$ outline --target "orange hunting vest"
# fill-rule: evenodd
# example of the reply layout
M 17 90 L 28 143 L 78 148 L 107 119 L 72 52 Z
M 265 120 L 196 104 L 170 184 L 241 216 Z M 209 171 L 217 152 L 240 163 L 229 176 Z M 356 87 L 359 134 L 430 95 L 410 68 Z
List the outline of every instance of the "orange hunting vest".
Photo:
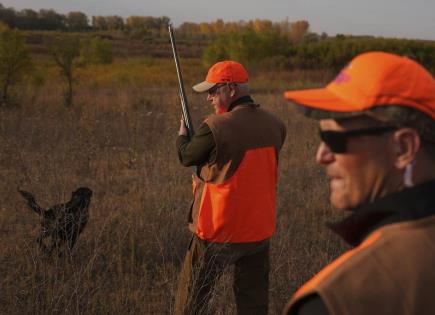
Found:
M 275 232 L 277 171 L 278 155 L 285 138 L 285 127 L 277 118 L 253 104 L 243 104 L 235 107 L 231 112 L 220 115 L 211 116 L 205 121 L 211 130 L 216 144 L 216 159 L 202 167 L 199 177 L 194 176 L 194 194 L 195 198 L 191 211 L 190 229 L 201 239 L 221 243 L 239 243 L 260 241 L 269 238 Z
M 331 315 L 351 314 L 356 315 L 375 314 L 408 315 L 415 314 L 428 315 L 435 314 L 435 217 L 433 215 L 422 219 L 402 222 L 384 226 L 375 231 L 358 246 L 344 254 L 327 266 L 297 291 L 285 308 L 283 314 L 287 315 L 294 314 L 295 308 L 300 300 L 314 293 L 319 295 Z

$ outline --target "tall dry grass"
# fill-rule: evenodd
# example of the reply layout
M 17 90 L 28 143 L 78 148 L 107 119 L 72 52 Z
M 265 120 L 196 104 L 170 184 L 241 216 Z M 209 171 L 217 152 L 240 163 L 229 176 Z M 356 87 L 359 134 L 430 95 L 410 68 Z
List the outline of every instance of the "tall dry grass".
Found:
M 0 196 L 0 314 L 171 314 L 174 305 L 173 301 L 178 273 L 189 239 L 185 218 L 191 198 L 189 169 L 180 166 L 176 157 L 175 143 L 180 113 L 178 96 L 173 71 L 169 79 L 161 79 L 158 60 L 147 65 L 147 75 L 132 77 L 118 64 L 107 68 L 88 70 L 88 76 L 81 76 L 76 89 L 75 106 L 64 109 L 59 78 L 47 76 L 33 84 L 31 80 L 19 89 L 19 106 L 0 110 Z M 288 129 L 288 136 L 280 158 L 278 229 L 272 241 L 271 257 L 270 314 L 278 314 L 294 290 L 343 250 L 343 246 L 323 225 L 333 215 L 329 208 L 327 185 L 321 169 L 313 164 L 317 140 L 315 123 L 299 115 L 281 96 L 284 87 L 320 84 L 331 78 L 328 73 L 254 71 L 251 81 L 255 100 L 284 120 Z M 17 187 L 33 192 L 43 207 L 68 200 L 72 191 L 79 186 L 89 186 L 94 192 L 90 219 L 71 256 L 44 258 L 37 249 L 38 217 L 26 207 L 17 191 Z M 231 274 L 230 269 L 218 284 L 212 301 L 221 314 L 234 314 L 235 310 L 231 288 Z M 210 109 L 202 97 L 188 93 L 194 121 L 197 126 Z M 188 84 L 202 79 L 203 69 L 193 60 L 186 71 Z M 128 78 L 122 82 L 104 77 L 118 68 Z M 166 72 L 175 69 L 163 68 Z

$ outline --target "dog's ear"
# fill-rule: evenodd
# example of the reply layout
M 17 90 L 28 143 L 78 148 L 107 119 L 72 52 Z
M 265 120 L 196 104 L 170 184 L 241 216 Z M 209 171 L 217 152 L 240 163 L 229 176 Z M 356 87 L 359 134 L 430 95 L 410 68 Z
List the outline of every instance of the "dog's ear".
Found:
M 87 198 L 91 198 L 93 194 L 93 191 L 87 187 L 80 187 L 72 193 L 72 198 L 77 197 Z

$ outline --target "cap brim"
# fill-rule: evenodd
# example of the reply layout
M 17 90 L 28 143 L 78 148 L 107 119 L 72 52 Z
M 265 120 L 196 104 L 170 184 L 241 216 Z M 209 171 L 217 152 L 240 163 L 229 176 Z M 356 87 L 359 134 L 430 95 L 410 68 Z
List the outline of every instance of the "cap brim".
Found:
M 284 93 L 284 97 L 297 105 L 302 106 L 302 110 L 305 115 L 311 117 L 318 119 L 329 118 L 342 118 L 361 115 L 365 110 L 339 97 L 327 89 L 323 88 L 321 89 L 312 89 L 291 91 L 287 91 Z
M 208 91 L 210 89 L 214 87 L 217 83 L 213 83 L 205 81 L 202 82 L 193 86 L 193 90 L 199 93 L 203 93 Z

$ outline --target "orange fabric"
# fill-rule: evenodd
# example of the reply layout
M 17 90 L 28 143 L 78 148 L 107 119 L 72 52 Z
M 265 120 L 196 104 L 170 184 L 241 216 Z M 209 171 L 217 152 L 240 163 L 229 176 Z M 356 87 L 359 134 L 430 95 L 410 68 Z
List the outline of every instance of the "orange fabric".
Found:
M 357 247 L 353 249 L 348 251 L 335 260 L 324 268 L 316 275 L 310 280 L 306 283 L 293 295 L 292 300 L 294 300 L 306 294 L 306 293 L 314 291 L 317 286 L 321 282 L 333 271 L 354 255 L 360 251 L 370 246 L 378 240 L 382 233 L 378 231 L 373 233 L 362 243 Z
M 240 63 L 232 61 L 223 61 L 215 64 L 210 68 L 206 77 L 206 82 L 213 83 L 244 83 L 248 82 L 248 74 L 245 68 Z
M 246 151 L 243 159 L 234 175 L 223 184 L 214 184 L 206 183 L 202 194 L 196 234 L 203 239 L 221 243 L 229 242 L 234 243 L 259 241 L 270 237 L 275 231 L 275 221 L 277 170 L 276 152 L 274 147 L 265 147 Z
M 429 72 L 416 62 L 407 58 L 384 52 L 369 52 L 358 55 L 342 70 L 336 78 L 323 89 L 313 89 L 285 92 L 284 96 L 295 103 L 318 109 L 335 112 L 356 112 L 370 109 L 376 106 L 397 105 L 409 106 L 425 113 L 435 119 L 435 80 Z

